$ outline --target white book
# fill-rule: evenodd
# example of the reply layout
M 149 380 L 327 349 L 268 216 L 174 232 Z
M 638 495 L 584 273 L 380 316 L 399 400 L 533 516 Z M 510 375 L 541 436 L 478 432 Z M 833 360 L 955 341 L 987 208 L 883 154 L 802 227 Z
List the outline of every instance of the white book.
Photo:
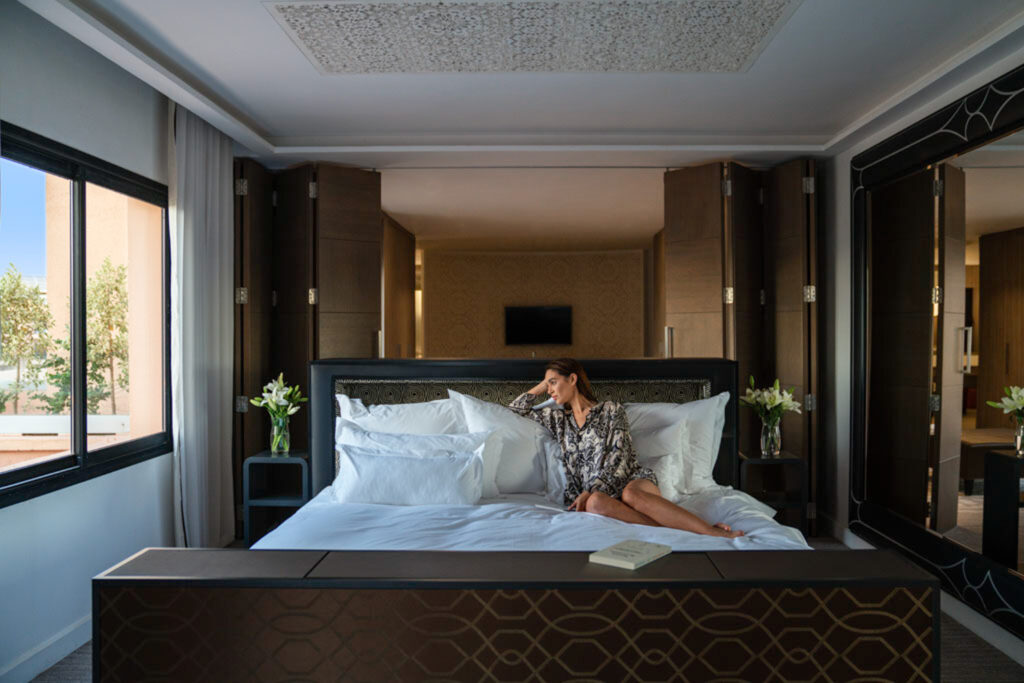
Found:
M 595 563 L 633 570 L 652 562 L 671 552 L 671 546 L 635 540 L 626 540 L 590 554 L 589 561 Z

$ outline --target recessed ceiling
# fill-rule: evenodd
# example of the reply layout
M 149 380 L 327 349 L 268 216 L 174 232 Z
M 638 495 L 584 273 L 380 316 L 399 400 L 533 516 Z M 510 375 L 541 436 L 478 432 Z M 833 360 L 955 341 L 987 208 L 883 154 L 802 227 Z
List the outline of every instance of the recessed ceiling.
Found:
M 830 156 L 892 109 L 985 52 L 1007 54 L 1024 46 L 1024 8 L 1019 0 L 766 0 L 757 4 L 740 0 L 570 0 L 459 0 L 414 3 L 390 0 L 307 3 L 311 18 L 283 30 L 280 21 L 296 4 L 244 0 L 20 0 L 30 8 L 218 126 L 251 155 L 273 169 L 301 161 L 328 161 L 383 170 L 384 207 L 427 242 L 440 239 L 489 246 L 510 230 L 528 240 L 542 235 L 554 243 L 634 244 L 660 228 L 661 172 L 666 168 L 725 159 L 762 167 L 800 156 Z M 678 9 L 684 38 L 673 42 L 673 28 L 651 25 L 647 11 Z M 584 31 L 551 35 L 560 20 L 584 15 L 623 20 L 614 24 L 597 20 Z M 527 6 L 539 8 L 529 33 L 498 24 Z M 352 28 L 355 8 L 365 9 L 360 41 L 329 22 L 341 14 Z M 390 12 L 410 21 L 370 27 Z M 503 175 L 512 167 L 545 168 L 529 180 L 525 171 Z M 349 59 L 358 59 L 363 73 L 345 73 Z M 526 39 L 518 52 L 500 41 Z M 580 35 L 592 35 L 595 46 L 580 45 Z M 426 169 L 451 169 L 432 178 Z
M 324 74 L 522 72 L 735 72 L 747 69 L 778 25 L 799 0 L 605 0 L 476 0 L 411 2 L 391 0 L 350 1 L 296 0 L 263 3 L 313 65 Z

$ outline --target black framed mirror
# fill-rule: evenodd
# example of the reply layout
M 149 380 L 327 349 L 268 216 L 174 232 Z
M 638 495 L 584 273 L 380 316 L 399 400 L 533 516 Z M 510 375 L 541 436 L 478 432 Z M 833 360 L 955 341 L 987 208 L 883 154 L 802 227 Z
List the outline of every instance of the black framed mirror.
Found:
M 1014 543 L 1020 545 L 1020 477 L 1013 478 L 1012 513 L 995 513 L 998 489 L 989 478 L 996 470 L 986 458 L 1005 438 L 996 422 L 994 440 L 981 439 L 970 451 L 971 434 L 986 421 L 1004 417 L 985 412 L 984 400 L 1000 398 L 971 377 L 974 367 L 1006 368 L 1007 383 L 1024 385 L 1016 357 L 1024 347 L 1024 339 L 1011 338 L 993 322 L 994 305 L 977 304 L 977 292 L 986 288 L 986 264 L 981 263 L 981 282 L 972 281 L 967 246 L 971 234 L 964 207 L 970 200 L 972 171 L 965 177 L 964 158 L 979 148 L 1024 128 L 1024 65 L 982 87 L 853 158 L 851 165 L 853 336 L 853 389 L 849 528 L 875 545 L 895 547 L 940 579 L 944 590 L 1024 639 L 1024 575 L 1017 546 L 1010 561 L 995 554 L 991 531 L 1013 529 Z M 970 330 L 983 324 L 989 351 L 973 354 Z M 981 251 L 996 255 L 1006 249 L 994 236 L 979 237 Z M 984 506 L 977 539 L 965 521 Z M 1024 245 L 1024 213 L 1016 229 L 1006 235 Z M 1015 290 L 1024 311 L 1024 285 Z M 1024 335 L 1024 323 L 1010 327 Z M 1023 465 L 1006 460 L 1019 473 Z M 1003 280 L 1013 265 L 1002 267 Z M 1024 198 L 1024 183 L 1015 192 Z M 1015 268 L 1024 272 L 1024 258 Z

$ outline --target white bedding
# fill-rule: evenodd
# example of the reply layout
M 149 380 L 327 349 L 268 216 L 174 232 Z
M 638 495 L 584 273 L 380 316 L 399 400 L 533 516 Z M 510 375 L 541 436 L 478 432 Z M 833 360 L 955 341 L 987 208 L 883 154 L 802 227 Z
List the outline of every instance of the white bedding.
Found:
M 629 524 L 590 513 L 565 512 L 539 495 L 517 494 L 482 500 L 476 505 L 427 505 L 407 506 L 337 503 L 329 486 L 287 520 L 254 545 L 253 549 L 506 551 L 595 551 L 622 540 L 637 539 L 665 544 L 678 551 L 810 549 L 799 530 L 778 524 L 771 517 L 773 511 L 748 495 L 728 487 L 716 487 L 682 498 L 681 505 L 712 523 L 723 522 L 744 531 L 746 535 L 735 539 L 716 538 L 673 529 Z

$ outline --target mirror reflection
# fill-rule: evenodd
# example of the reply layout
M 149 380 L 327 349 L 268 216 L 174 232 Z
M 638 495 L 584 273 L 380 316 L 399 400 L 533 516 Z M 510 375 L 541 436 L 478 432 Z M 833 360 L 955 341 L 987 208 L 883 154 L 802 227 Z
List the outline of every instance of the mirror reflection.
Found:
M 1024 571 L 1024 487 L 1024 459 L 1016 457 L 1014 417 L 985 403 L 1002 399 L 1005 387 L 1024 385 L 1024 135 L 1019 133 L 924 169 L 870 192 L 867 497 L 908 519 L 1017 571 Z

